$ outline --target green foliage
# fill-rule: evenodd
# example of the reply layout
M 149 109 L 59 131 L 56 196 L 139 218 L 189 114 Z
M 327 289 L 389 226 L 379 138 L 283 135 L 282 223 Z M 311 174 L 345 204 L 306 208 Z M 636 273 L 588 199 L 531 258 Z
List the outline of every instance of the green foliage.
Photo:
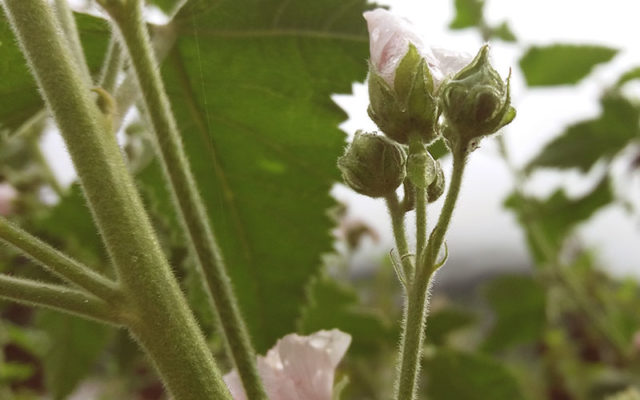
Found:
M 640 79 L 640 67 L 636 67 L 627 71 L 620 76 L 616 84 L 616 87 L 619 87 L 633 80 Z
M 225 257 L 233 283 L 258 351 L 263 353 L 280 337 L 293 330 L 304 295 L 304 287 L 320 265 L 319 254 L 330 249 L 329 220 L 323 211 L 333 204 L 327 192 L 338 176 L 335 161 L 343 149 L 344 136 L 336 127 L 346 116 L 329 98 L 332 93 L 349 91 L 351 82 L 363 79 L 366 71 L 367 44 L 364 21 L 360 15 L 366 6 L 364 0 L 341 9 L 343 3 L 337 1 L 305 4 L 292 2 L 282 7 L 275 1 L 254 3 L 222 1 L 213 8 L 197 2 L 178 13 L 178 40 L 162 71 L 189 157 Z M 141 180 L 160 201 L 169 201 L 162 182 Z
M 0 63 L 0 122 L 0 132 L 4 129 L 11 131 L 15 130 L 36 113 L 43 108 L 43 101 L 37 90 L 35 82 L 26 65 L 25 59 L 20 50 L 8 23 L 4 15 L 0 14 Z M 76 14 L 78 29 L 82 32 L 81 39 L 87 62 L 93 74 L 99 72 L 107 45 L 109 29 L 106 20 L 83 14 Z
M 530 277 L 522 276 L 503 276 L 492 281 L 486 288 L 486 298 L 495 314 L 495 321 L 483 344 L 484 350 L 491 352 L 502 350 L 515 345 L 535 343 L 541 339 L 544 333 L 546 317 L 545 313 L 546 305 L 546 299 L 544 288 Z
M 586 220 L 598 210 L 613 201 L 609 179 L 605 177 L 589 192 L 579 198 L 569 198 L 562 189 L 556 190 L 551 196 L 544 200 L 527 197 L 514 193 L 506 199 L 505 206 L 515 212 L 521 224 L 525 229 L 532 254 L 537 261 L 552 261 L 563 244 L 565 239 L 575 226 Z
M 426 391 L 431 400 L 484 400 L 488 399 L 497 400 L 520 400 L 525 398 L 519 387 L 515 378 L 505 366 L 497 361 L 481 354 L 467 353 L 445 348 L 436 349 L 435 354 L 426 356 L 425 365 L 425 371 L 428 377 Z
M 75 388 L 78 383 L 92 372 L 92 368 L 110 340 L 113 332 L 111 328 L 71 316 L 48 311 L 40 311 L 37 325 L 49 334 L 51 346 L 49 351 L 43 358 L 43 364 L 48 390 L 55 400 L 65 399 Z
M 617 94 L 612 93 L 602 97 L 602 113 L 596 118 L 580 122 L 570 126 L 559 136 L 546 145 L 544 149 L 528 164 L 527 171 L 538 167 L 567 168 L 578 168 L 585 173 L 600 159 L 610 159 L 623 149 L 631 142 L 640 138 L 640 107 L 631 101 Z
M 609 61 L 617 54 L 617 50 L 608 47 L 589 45 L 555 44 L 547 46 L 531 46 L 520 60 L 520 66 L 524 74 L 528 86 L 546 86 L 575 84 L 588 75 L 597 64 Z
M 473 324 L 476 320 L 475 316 L 471 313 L 462 309 L 452 308 L 444 308 L 444 309 L 429 313 L 426 329 L 426 340 L 427 344 L 431 344 L 439 346 L 445 344 L 449 335 L 461 329 L 467 328 Z
M 392 345 L 395 341 L 395 331 L 391 329 L 387 322 L 380 316 L 360 305 L 361 301 L 354 290 L 327 276 L 323 275 L 311 281 L 308 291 L 309 303 L 303 310 L 299 323 L 299 330 L 304 334 L 310 334 L 319 330 L 337 328 L 352 335 L 353 341 L 349 352 L 356 354 L 370 354 L 380 350 L 381 346 L 385 344 Z
M 484 0 L 455 0 L 455 6 L 456 14 L 453 21 L 448 25 L 452 29 L 462 29 L 472 27 L 480 26 L 483 20 L 483 12 Z
M 493 28 L 492 29 L 492 36 L 500 39 L 506 42 L 515 42 L 517 39 L 515 35 L 507 22 L 504 22 L 499 25 Z

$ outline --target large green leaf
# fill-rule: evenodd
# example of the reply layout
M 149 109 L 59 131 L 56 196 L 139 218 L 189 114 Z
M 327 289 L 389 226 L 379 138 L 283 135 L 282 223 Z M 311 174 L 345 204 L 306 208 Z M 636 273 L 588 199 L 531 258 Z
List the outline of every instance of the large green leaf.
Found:
M 598 160 L 612 157 L 634 140 L 640 139 L 640 107 L 625 98 L 615 94 L 605 96 L 602 100 L 602 114 L 597 118 L 580 122 L 570 126 L 558 137 L 546 145 L 544 149 L 526 166 L 529 171 L 538 167 L 567 168 L 578 168 L 586 173 Z
M 520 60 L 520 66 L 524 74 L 528 86 L 542 86 L 575 84 L 588 75 L 597 64 L 609 61 L 617 54 L 617 50 L 608 47 L 589 45 L 557 44 L 547 46 L 531 46 Z
M 425 363 L 425 371 L 427 375 L 427 383 L 426 392 L 431 400 L 521 400 L 525 398 L 514 375 L 502 364 L 490 358 L 480 354 L 467 353 L 445 348 L 438 348 L 434 354 L 428 354 Z
M 555 191 L 549 198 L 542 200 L 524 196 L 514 193 L 506 199 L 505 206 L 515 212 L 526 232 L 530 249 L 535 260 L 540 261 L 553 261 L 564 242 L 566 238 L 577 225 L 586 220 L 597 211 L 613 201 L 613 197 L 609 180 L 606 176 L 589 192 L 579 198 L 569 198 L 562 189 Z
M 367 6 L 364 0 L 346 3 L 336 0 L 318 2 L 238 1 L 224 0 L 212 6 L 194 1 L 179 13 L 176 20 L 177 42 L 164 65 L 163 74 L 189 157 L 225 257 L 234 286 L 258 350 L 265 351 L 280 337 L 293 330 L 304 299 L 304 288 L 320 264 L 320 254 L 330 250 L 330 221 L 324 213 L 333 203 L 327 192 L 338 177 L 335 163 L 344 145 L 344 134 L 336 127 L 347 115 L 329 98 L 332 93 L 349 92 L 353 81 L 364 79 L 366 71 L 367 35 L 362 13 Z M 168 200 L 162 181 L 141 179 L 156 192 L 156 200 Z
M 495 321 L 483 345 L 484 349 L 488 351 L 495 351 L 504 349 L 517 344 L 531 344 L 541 339 L 544 331 L 546 316 L 546 301 L 544 289 L 530 277 L 522 276 L 503 276 L 492 281 L 486 288 L 486 298 L 495 313 Z
M 37 90 L 35 82 L 27 67 L 26 63 L 4 14 L 0 13 L 0 130 L 15 130 L 35 113 L 43 108 L 43 102 Z M 84 14 L 76 14 L 76 19 L 81 35 L 82 43 L 88 64 L 93 73 L 98 72 L 105 54 L 108 38 L 109 27 L 105 20 Z

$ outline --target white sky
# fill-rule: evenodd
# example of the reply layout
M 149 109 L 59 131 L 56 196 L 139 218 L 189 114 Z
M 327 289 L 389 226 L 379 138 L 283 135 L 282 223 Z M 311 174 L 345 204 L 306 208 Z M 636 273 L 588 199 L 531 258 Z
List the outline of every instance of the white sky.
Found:
M 518 69 L 514 68 L 512 92 L 518 116 L 504 133 L 513 159 L 521 165 L 535 155 L 546 142 L 559 133 L 566 124 L 598 114 L 598 97 L 603 87 L 615 81 L 621 72 L 631 67 L 640 65 L 640 44 L 638 40 L 637 19 L 640 14 L 640 3 L 629 0 L 544 0 L 528 1 L 506 0 L 487 0 L 486 13 L 489 23 L 499 23 L 506 19 L 522 45 L 515 46 L 498 42 L 492 45 L 493 60 L 497 70 L 506 75 L 510 66 L 516 66 L 524 45 L 560 42 L 602 44 L 621 49 L 612 63 L 597 68 L 589 78 L 575 87 L 527 90 Z M 528 256 L 521 230 L 515 223 L 513 216 L 502 209 L 502 201 L 512 188 L 510 178 L 492 140 L 488 138 L 471 157 L 461 195 L 448 238 L 451 263 L 461 266 L 453 274 L 464 274 L 488 268 L 507 268 L 528 263 Z M 640 223 L 620 207 L 612 207 L 599 213 L 587 224 L 580 227 L 580 233 L 585 242 L 596 249 L 602 262 L 618 275 L 640 277 Z M 474 54 L 482 43 L 475 30 L 451 32 L 446 29 L 453 16 L 453 0 L 423 1 L 412 0 L 380 1 L 391 6 L 391 10 L 413 21 L 426 44 L 443 47 Z M 392 245 L 389 222 L 383 202 L 355 195 L 343 187 L 336 187 L 333 194 L 352 203 L 352 216 L 369 222 L 383 236 L 382 245 L 366 245 L 367 258 L 387 252 Z M 547 195 L 561 185 L 572 195 L 582 194 L 602 172 L 596 169 L 586 177 L 574 172 L 560 175 L 552 172 L 536 174 L 529 188 L 534 194 Z M 375 126 L 366 116 L 367 96 L 365 85 L 355 84 L 353 96 L 335 96 L 335 100 L 349 112 L 350 119 L 341 126 L 350 135 L 358 129 L 374 130 Z M 617 176 L 616 189 L 621 197 L 639 199 L 640 180 L 623 174 L 628 164 L 622 162 L 614 166 Z M 433 221 L 437 210 L 430 210 Z

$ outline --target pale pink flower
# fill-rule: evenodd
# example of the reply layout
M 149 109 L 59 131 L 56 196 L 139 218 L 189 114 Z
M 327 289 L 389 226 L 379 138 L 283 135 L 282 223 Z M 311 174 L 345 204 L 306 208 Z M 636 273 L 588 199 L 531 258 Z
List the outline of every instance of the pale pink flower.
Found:
M 433 78 L 435 88 L 437 88 L 444 79 L 458 71 L 468 64 L 472 59 L 470 55 L 437 48 L 431 48 L 424 45 L 422 40 L 415 32 L 415 28 L 411 22 L 384 9 L 379 8 L 363 14 L 367 22 L 370 39 L 370 60 L 376 72 L 393 88 L 394 84 L 395 72 L 400 62 L 409 49 L 409 45 L 413 44 L 421 55 L 426 60 Z
M 335 370 L 351 342 L 351 336 L 336 329 L 328 331 L 320 331 L 308 336 L 300 336 L 296 334 L 289 334 L 278 341 L 265 357 L 258 356 L 258 369 L 270 400 L 331 400 Z M 224 380 L 235 400 L 247 400 L 239 375 L 235 369 L 224 376 Z
M 4 182 L 0 184 L 0 215 L 5 216 L 10 215 L 13 211 L 14 208 L 13 203 L 17 197 L 18 193 L 14 187 L 10 183 Z

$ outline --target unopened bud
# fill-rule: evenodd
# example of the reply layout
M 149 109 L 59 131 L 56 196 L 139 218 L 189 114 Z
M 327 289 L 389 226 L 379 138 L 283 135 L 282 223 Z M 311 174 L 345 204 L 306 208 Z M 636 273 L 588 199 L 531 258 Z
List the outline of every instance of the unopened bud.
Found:
M 338 159 L 338 166 L 342 173 L 343 178 L 346 184 L 358 193 L 372 197 L 383 197 L 395 191 L 402 183 L 406 175 L 405 168 L 407 157 L 404 147 L 384 136 L 358 131 L 344 155 Z
M 445 178 L 444 173 L 438 160 L 436 160 L 434 164 L 435 166 L 435 177 L 433 181 L 427 188 L 427 195 L 429 203 L 433 202 L 440 198 L 444 192 L 445 188 Z
M 441 109 L 445 122 L 446 128 L 443 132 L 450 144 L 460 143 L 467 146 L 476 142 L 482 137 L 493 133 L 509 123 L 514 119 L 516 113 L 510 102 L 510 92 L 509 77 L 505 82 L 491 65 L 489 59 L 489 48 L 486 44 L 480 50 L 472 62 L 443 84 L 441 94 Z

